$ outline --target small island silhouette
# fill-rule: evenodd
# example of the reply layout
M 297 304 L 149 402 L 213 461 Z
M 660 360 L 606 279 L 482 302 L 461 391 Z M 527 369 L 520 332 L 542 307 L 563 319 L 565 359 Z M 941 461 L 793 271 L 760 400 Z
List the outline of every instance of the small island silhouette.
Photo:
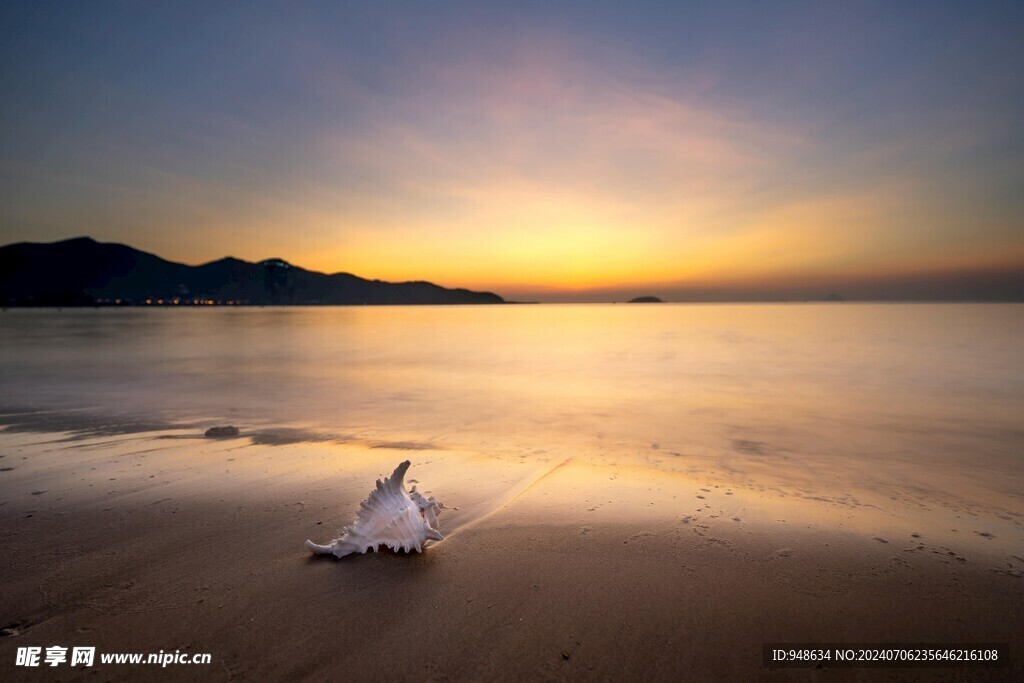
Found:
M 656 296 L 646 295 L 648 296 L 639 296 L 632 299 L 626 303 L 664 303 L 663 300 Z

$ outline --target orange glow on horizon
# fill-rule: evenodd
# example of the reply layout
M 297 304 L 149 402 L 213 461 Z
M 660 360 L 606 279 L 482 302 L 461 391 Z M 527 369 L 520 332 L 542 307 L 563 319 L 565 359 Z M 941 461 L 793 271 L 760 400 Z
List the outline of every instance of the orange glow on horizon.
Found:
M 559 293 L 591 290 L 794 285 L 913 273 L 995 268 L 1024 262 L 1018 210 L 988 202 L 989 188 L 964 182 L 966 175 L 937 170 L 930 157 L 936 134 L 844 147 L 816 133 L 804 120 L 771 118 L 738 101 L 713 97 L 713 74 L 699 72 L 670 80 L 617 54 L 608 63 L 582 58 L 569 37 L 535 34 L 507 47 L 502 60 L 445 63 L 395 100 L 360 91 L 361 104 L 381 114 L 366 128 L 325 127 L 303 141 L 302 171 L 267 177 L 245 166 L 233 177 L 145 167 L 133 169 L 139 188 L 96 187 L 95 196 L 116 191 L 117 201 L 89 206 L 40 204 L 37 219 L 51 225 L 92 223 L 97 239 L 127 242 L 169 259 L 196 264 L 230 255 L 254 262 L 277 256 L 306 269 L 392 281 L 427 280 L 445 286 L 508 292 Z M 943 154 L 968 153 L 984 140 L 978 127 L 941 131 Z M 183 227 L 202 239 L 185 239 Z M 330 84 L 336 73 L 318 74 Z

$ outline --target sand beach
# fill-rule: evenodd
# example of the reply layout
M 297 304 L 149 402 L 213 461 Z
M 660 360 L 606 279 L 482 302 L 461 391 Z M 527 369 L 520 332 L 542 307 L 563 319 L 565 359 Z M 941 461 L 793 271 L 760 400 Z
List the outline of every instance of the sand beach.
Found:
M 869 671 L 872 680 L 1011 680 L 1022 675 L 1022 518 L 1005 500 L 978 502 L 931 500 L 908 489 L 901 500 L 862 496 L 840 501 L 809 493 L 778 468 L 771 477 L 652 449 L 646 461 L 613 463 L 565 452 L 513 456 L 444 451 L 410 444 L 341 442 L 299 430 L 242 430 L 238 438 L 205 439 L 195 426 L 136 432 L 119 423 L 108 430 L 79 416 L 73 432 L 42 432 L 37 417 L 5 416 L 9 428 L 0 435 L 3 615 L 8 636 L 0 639 L 0 662 L 5 680 L 39 680 L 49 672 L 13 667 L 17 646 L 95 646 L 100 653 L 210 652 L 210 665 L 111 665 L 60 669 L 61 680 L 641 680 L 864 680 L 865 669 L 772 669 L 761 662 L 766 642 L 1008 642 L 1014 658 L 1000 669 L 885 669 Z M 374 482 L 404 458 L 413 461 L 408 478 L 445 503 L 440 525 L 447 538 L 419 554 L 373 553 L 337 559 L 312 556 L 302 545 L 307 537 L 324 543 L 349 521 Z

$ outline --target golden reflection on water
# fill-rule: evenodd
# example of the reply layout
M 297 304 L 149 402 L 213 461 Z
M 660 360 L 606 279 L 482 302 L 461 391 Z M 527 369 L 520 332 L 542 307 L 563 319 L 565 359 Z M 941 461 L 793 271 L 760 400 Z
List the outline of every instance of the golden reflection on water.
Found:
M 1024 425 L 1023 305 L 768 304 L 739 305 L 240 308 L 236 309 L 8 311 L 0 336 L 0 404 L 55 406 L 162 416 L 167 419 L 223 418 L 250 427 L 303 427 L 362 443 L 381 441 L 454 453 L 535 467 L 553 459 L 591 466 L 601 475 L 616 468 L 641 468 L 651 476 L 706 478 L 731 485 L 799 492 L 803 498 L 903 500 L 908 505 L 982 506 L 993 511 L 1019 511 L 1024 482 Z

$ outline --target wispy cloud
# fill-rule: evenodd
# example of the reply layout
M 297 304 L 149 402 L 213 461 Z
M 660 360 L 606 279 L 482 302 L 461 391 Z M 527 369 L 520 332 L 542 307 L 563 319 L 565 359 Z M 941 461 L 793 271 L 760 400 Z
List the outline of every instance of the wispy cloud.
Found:
M 874 25 L 863 8 L 760 15 L 758 31 L 724 16 L 661 7 L 635 16 L 640 30 L 573 13 L 491 7 L 447 13 L 264 11 L 243 32 L 224 37 L 237 18 L 232 12 L 211 13 L 184 35 L 161 35 L 156 57 L 133 42 L 138 71 L 118 67 L 115 49 L 94 66 L 75 67 L 20 103 L 8 131 L 43 142 L 33 148 L 16 140 L 0 149 L 5 228 L 13 235 L 87 233 L 128 242 L 192 263 L 229 253 L 245 258 L 283 257 L 309 267 L 391 279 L 428 278 L 439 282 L 517 292 L 567 292 L 621 285 L 811 281 L 831 274 L 893 273 L 1015 259 L 1021 254 L 1024 168 L 1019 160 L 1021 79 L 1000 62 L 1018 49 L 976 31 L 957 36 L 960 62 L 921 35 L 908 47 L 906 30 Z M 82 112 L 63 127 L 54 107 L 32 118 L 32 102 L 56 98 Z M 929 16 L 930 28 L 952 19 Z M 64 89 L 69 82 L 89 83 L 89 88 Z M 952 83 L 970 98 L 946 91 Z M 851 34 L 836 22 L 858 26 Z

